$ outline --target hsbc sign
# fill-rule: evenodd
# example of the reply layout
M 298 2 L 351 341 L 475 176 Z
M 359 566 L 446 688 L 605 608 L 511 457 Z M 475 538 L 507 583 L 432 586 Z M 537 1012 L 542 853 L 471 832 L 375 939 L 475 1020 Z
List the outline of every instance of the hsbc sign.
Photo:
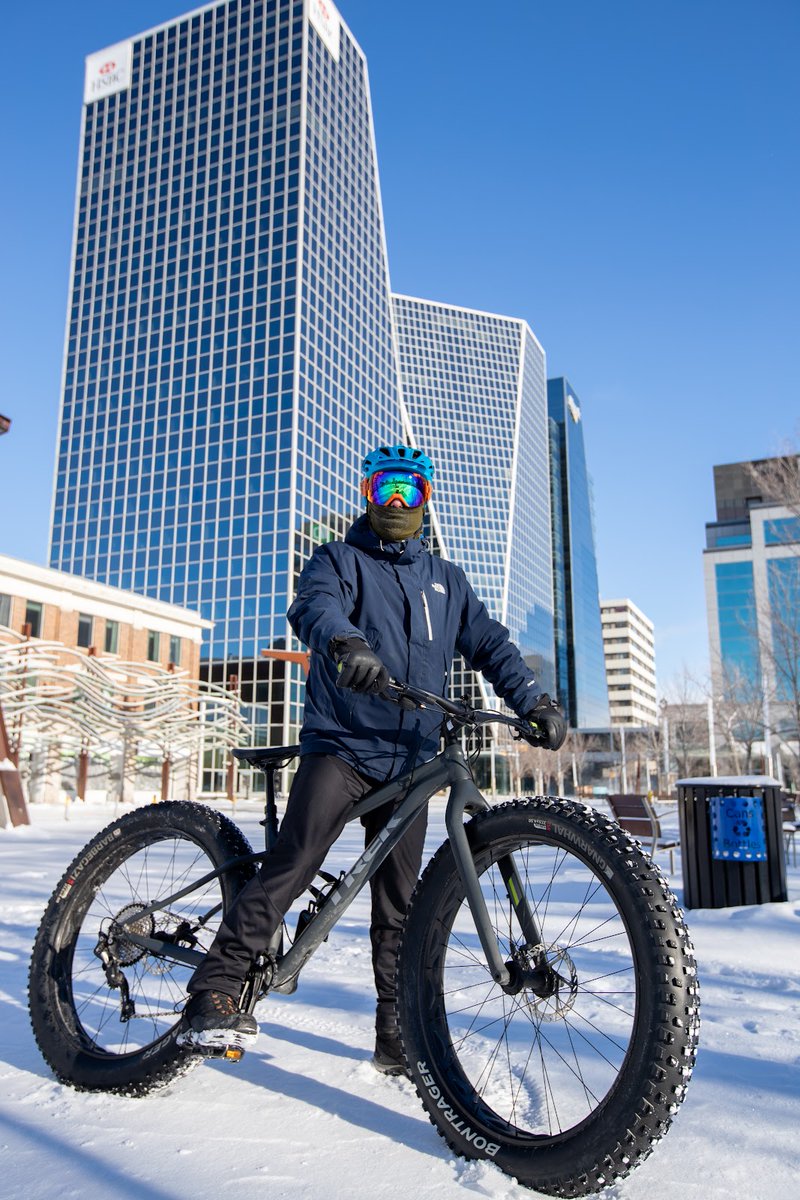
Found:
M 310 23 L 316 30 L 324 44 L 334 59 L 338 62 L 340 50 L 341 19 L 337 10 L 331 0 L 309 0 L 308 7 L 308 12 Z
M 133 42 L 127 41 L 87 56 L 84 91 L 84 104 L 90 104 L 102 98 L 125 90 L 130 86 Z

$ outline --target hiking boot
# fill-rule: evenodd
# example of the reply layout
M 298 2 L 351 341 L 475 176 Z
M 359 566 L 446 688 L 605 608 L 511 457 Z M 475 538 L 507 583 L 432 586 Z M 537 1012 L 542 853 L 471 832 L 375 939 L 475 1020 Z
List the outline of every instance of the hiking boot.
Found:
M 230 996 L 221 992 L 212 990 L 197 992 L 191 995 L 183 1013 L 184 1030 L 178 1035 L 178 1044 L 190 1047 L 208 1055 L 239 1059 L 244 1050 L 254 1045 L 258 1035 L 258 1026 L 253 1016 L 238 1009 L 236 1001 Z
M 399 1030 L 390 1034 L 386 1033 L 377 1033 L 376 1038 L 375 1050 L 370 1064 L 380 1073 L 389 1076 L 401 1076 L 408 1077 L 408 1072 L 402 1047 L 399 1036 Z

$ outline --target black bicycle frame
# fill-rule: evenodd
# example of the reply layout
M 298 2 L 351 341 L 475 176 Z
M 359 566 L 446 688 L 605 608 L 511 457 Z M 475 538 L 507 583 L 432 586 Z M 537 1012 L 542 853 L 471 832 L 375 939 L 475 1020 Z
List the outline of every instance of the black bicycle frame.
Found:
M 477 932 L 493 979 L 503 987 L 511 982 L 511 974 L 501 955 L 475 869 L 464 820 L 465 816 L 491 807 L 476 786 L 461 744 L 453 738 L 436 758 L 407 774 L 385 784 L 354 805 L 348 818 L 348 823 L 399 797 L 404 796 L 388 821 L 345 875 L 331 887 L 319 909 L 313 914 L 288 951 L 276 961 L 269 988 L 289 991 L 299 972 L 403 836 L 432 795 L 446 787 L 450 788 L 445 820 L 450 841 Z M 268 850 L 233 859 L 176 893 L 152 903 L 118 922 L 128 942 L 161 956 L 196 968 L 203 960 L 204 954 L 155 937 L 146 937 L 132 931 L 128 925 L 177 901 L 239 864 L 260 862 L 269 854 Z M 499 858 L 498 866 L 527 943 L 537 947 L 541 941 L 539 929 L 519 881 L 512 854 Z

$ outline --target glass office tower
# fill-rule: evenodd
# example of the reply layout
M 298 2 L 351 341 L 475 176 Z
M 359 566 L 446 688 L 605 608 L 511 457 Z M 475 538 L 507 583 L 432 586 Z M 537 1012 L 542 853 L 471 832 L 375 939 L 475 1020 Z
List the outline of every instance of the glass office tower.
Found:
M 260 650 L 292 647 L 285 615 L 301 567 L 316 544 L 340 533 L 359 512 L 358 467 L 365 447 L 402 436 L 392 317 L 366 61 L 329 0 L 224 0 L 88 57 L 50 556 L 51 566 L 196 609 L 216 622 L 205 668 L 218 681 L 236 675 L 245 703 L 270 700 L 270 740 L 292 741 L 300 720 L 301 668 L 261 658 Z
M 800 494 L 800 455 L 714 466 L 716 521 L 707 524 L 704 566 L 712 681 L 718 729 L 726 729 L 724 747 L 718 744 L 718 755 L 737 774 L 757 741 L 756 766 L 792 790 L 800 788 L 800 515 L 797 501 Z
M 553 561 L 556 627 L 557 690 L 560 705 L 574 728 L 601 728 L 609 726 L 609 705 L 603 645 L 590 483 L 587 469 L 580 406 L 576 393 L 565 378 L 547 380 L 547 395 L 549 419 L 553 518 Z
M 506 624 L 543 689 L 552 693 L 555 683 L 551 536 L 545 366 L 544 351 L 524 321 L 395 294 L 394 301 L 403 399 L 416 437 L 435 462 L 434 523 L 445 554 L 463 567 L 472 585 L 493 616 Z
M 797 689 L 800 622 L 800 521 L 789 494 L 771 485 L 769 469 L 783 465 L 784 471 L 793 469 L 800 478 L 800 459 L 787 458 L 724 464 L 713 467 L 717 520 L 707 524 L 704 560 L 712 675 L 717 697 L 750 689 L 751 694 L 764 690 L 781 704 Z

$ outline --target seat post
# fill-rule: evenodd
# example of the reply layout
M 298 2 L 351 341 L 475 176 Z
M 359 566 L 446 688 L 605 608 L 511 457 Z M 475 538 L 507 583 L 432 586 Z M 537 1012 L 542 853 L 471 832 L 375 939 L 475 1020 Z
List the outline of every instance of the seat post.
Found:
M 278 837 L 279 825 L 276 801 L 276 775 L 293 759 L 297 757 L 301 749 L 299 744 L 275 747 L 248 747 L 236 748 L 232 750 L 233 757 L 264 773 L 266 780 L 266 795 L 264 811 L 265 817 L 260 823 L 264 826 L 266 849 L 271 850 Z
M 271 764 L 265 769 L 266 783 L 265 820 L 264 819 L 266 849 L 271 851 L 277 839 L 279 827 L 276 799 L 275 776 L 280 768 Z

